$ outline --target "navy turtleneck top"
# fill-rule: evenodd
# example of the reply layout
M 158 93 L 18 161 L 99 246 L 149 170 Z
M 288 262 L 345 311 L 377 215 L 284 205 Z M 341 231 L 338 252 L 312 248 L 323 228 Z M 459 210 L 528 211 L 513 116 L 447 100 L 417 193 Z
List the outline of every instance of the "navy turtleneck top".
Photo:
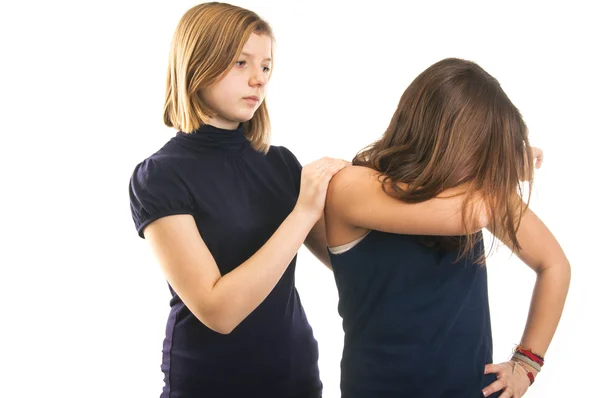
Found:
M 177 214 L 192 214 L 200 233 L 223 275 L 233 270 L 261 248 L 294 208 L 299 194 L 301 167 L 294 155 L 284 147 L 271 146 L 267 154 L 254 150 L 244 135 L 243 124 L 236 130 L 225 130 L 206 125 L 190 134 L 179 132 L 159 150 L 136 166 L 130 181 L 130 202 L 133 219 L 139 235 L 143 238 L 145 226 L 161 217 Z M 209 329 L 193 315 L 169 285 L 172 296 L 163 349 L 162 369 L 165 383 L 161 398 L 236 398 L 240 397 L 283 398 L 320 398 L 322 387 L 317 364 L 318 348 L 295 287 L 295 257 L 278 283 L 263 303 L 230 334 L 222 335 Z

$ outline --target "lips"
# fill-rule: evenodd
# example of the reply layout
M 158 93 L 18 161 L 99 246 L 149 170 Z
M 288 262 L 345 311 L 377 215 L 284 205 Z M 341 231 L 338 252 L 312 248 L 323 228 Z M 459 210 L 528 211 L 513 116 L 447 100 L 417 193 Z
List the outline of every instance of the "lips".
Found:
M 244 99 L 248 100 L 252 100 L 257 102 L 261 99 L 257 96 L 247 96 L 249 97 L 244 97 Z

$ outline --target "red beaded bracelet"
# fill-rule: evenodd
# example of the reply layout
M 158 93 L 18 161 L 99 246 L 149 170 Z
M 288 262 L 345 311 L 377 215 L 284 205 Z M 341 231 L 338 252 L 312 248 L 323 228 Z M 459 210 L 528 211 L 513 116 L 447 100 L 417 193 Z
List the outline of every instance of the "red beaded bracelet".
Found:
M 531 361 L 535 364 L 539 365 L 540 369 L 544 364 L 545 360 L 543 356 L 535 353 L 530 349 L 525 348 L 519 344 L 514 349 L 513 353 L 518 353 L 525 357 Z M 527 372 L 527 375 L 530 381 L 530 387 L 534 383 L 535 377 L 531 371 L 529 371 L 520 364 Z
M 518 345 L 514 350 L 514 352 L 517 352 L 527 357 L 541 366 L 543 366 L 545 361 L 543 356 L 542 358 L 542 356 L 535 353 L 531 350 L 525 348 L 520 345 Z
M 535 378 L 532 372 L 531 371 L 527 371 L 527 375 L 530 381 L 530 386 L 534 383 L 535 379 Z

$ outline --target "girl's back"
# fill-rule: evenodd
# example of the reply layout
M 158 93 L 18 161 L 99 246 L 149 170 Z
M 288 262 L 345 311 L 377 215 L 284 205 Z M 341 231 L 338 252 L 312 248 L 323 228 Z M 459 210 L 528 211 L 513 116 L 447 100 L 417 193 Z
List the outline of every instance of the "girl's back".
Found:
M 480 397 L 481 389 L 494 380 L 494 375 L 484 376 L 485 364 L 492 362 L 492 344 L 489 315 L 486 268 L 473 260 L 484 250 L 481 240 L 476 246 L 474 255 L 456 262 L 458 251 L 446 251 L 429 248 L 419 242 L 420 237 L 372 231 L 359 243 L 344 253 L 334 254 L 337 248 L 332 248 L 331 260 L 339 293 L 339 312 L 342 318 L 345 335 L 341 383 L 343 397 Z

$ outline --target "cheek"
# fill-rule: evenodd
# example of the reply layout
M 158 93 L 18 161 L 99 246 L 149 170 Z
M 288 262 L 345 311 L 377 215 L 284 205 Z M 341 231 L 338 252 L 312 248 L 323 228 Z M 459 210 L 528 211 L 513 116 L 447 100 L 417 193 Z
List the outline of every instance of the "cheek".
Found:
M 236 101 L 240 95 L 239 90 L 236 90 L 236 87 L 233 85 L 223 85 L 222 89 L 219 91 L 219 95 L 218 99 L 219 103 L 226 106 L 230 106 L 236 103 Z
M 210 107 L 213 108 L 220 103 L 220 92 L 217 86 L 215 86 L 208 89 L 202 90 L 200 96 L 203 101 Z
M 228 95 L 238 94 L 238 96 L 240 92 L 243 88 L 243 80 L 244 80 L 242 76 L 235 76 L 229 75 L 221 81 L 220 87 L 222 92 Z

